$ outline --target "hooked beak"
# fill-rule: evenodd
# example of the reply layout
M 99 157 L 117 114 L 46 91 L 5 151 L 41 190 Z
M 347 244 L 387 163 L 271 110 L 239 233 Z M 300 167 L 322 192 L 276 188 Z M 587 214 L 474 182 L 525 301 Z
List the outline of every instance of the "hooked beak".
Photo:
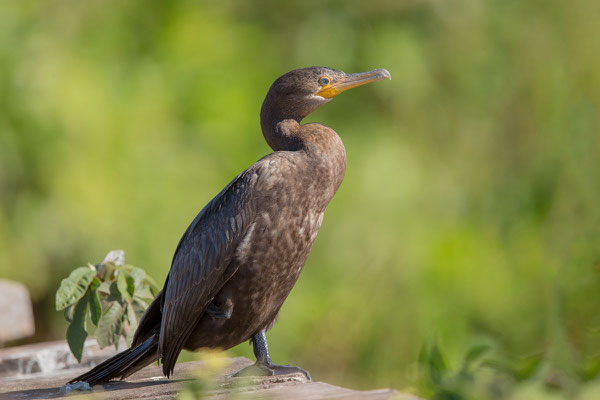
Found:
M 381 68 L 370 71 L 361 73 L 347 74 L 337 81 L 323 86 L 315 95 L 330 99 L 347 90 L 353 88 L 369 83 L 385 79 L 392 79 L 390 74 L 386 69 Z

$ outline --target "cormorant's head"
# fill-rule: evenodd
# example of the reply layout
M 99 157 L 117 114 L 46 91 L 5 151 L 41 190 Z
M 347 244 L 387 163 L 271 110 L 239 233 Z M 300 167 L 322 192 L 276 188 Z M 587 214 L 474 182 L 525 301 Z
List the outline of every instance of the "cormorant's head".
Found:
M 281 76 L 273 83 L 266 96 L 261 114 L 268 114 L 273 118 L 292 118 L 299 121 L 308 115 L 321 105 L 329 102 L 332 98 L 346 90 L 365 84 L 383 79 L 391 79 L 390 73 L 384 69 L 377 69 L 367 72 L 351 74 L 325 67 L 309 67 L 291 71 Z

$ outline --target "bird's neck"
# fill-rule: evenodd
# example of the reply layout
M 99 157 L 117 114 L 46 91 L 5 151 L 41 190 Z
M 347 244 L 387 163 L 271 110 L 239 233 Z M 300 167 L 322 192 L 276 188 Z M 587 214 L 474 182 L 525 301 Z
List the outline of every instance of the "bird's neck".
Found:
M 261 115 L 261 124 L 264 137 L 271 148 L 275 151 L 302 151 L 308 161 L 304 165 L 311 170 L 311 178 L 320 182 L 328 182 L 332 185 L 322 185 L 329 187 L 331 191 L 329 199 L 333 196 L 344 177 L 346 166 L 346 155 L 344 146 L 340 138 L 334 130 L 318 123 L 300 124 L 302 118 L 281 116 L 274 114 L 269 115 L 264 112 L 264 106 Z
M 279 97 L 271 92 L 269 92 L 264 101 L 261 110 L 260 116 L 262 132 L 269 146 L 275 151 L 294 151 L 306 148 L 307 140 L 301 121 L 317 107 L 311 102 L 304 102 L 297 100 L 292 103 L 287 99 Z
M 305 148 L 305 139 L 302 134 L 302 127 L 299 121 L 293 118 L 277 118 L 269 120 L 263 120 L 261 117 L 261 126 L 264 137 L 269 146 L 275 151 L 296 151 Z
M 304 148 L 304 141 L 302 137 L 301 127 L 300 123 L 303 117 L 274 108 L 269 107 L 269 104 L 263 104 L 261 112 L 261 126 L 264 137 L 269 146 L 275 151 L 295 151 Z

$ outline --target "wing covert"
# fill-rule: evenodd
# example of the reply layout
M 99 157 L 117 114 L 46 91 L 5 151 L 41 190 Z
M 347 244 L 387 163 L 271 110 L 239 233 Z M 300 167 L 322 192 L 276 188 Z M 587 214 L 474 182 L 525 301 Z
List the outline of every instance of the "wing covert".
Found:
M 230 265 L 235 254 L 235 250 L 246 233 L 254 217 L 252 204 L 253 194 L 258 176 L 257 168 L 251 167 L 235 178 L 213 199 L 199 213 L 181 238 L 174 255 L 171 268 L 165 286 L 158 354 L 162 359 L 164 372 L 168 377 L 172 372 L 178 355 L 201 316 L 212 299 L 226 282 L 235 272 L 234 267 Z

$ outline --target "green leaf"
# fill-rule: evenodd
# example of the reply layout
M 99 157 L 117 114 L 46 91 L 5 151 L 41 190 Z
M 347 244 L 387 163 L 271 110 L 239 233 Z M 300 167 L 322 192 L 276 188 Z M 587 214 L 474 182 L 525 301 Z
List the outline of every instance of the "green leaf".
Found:
M 137 316 L 132 303 L 127 304 L 127 319 L 129 323 L 129 327 L 130 329 L 127 336 L 126 341 L 128 346 L 131 346 L 132 340 L 133 342 L 133 337 L 138 326 L 138 321 Z
M 138 320 L 139 321 L 143 315 L 149 304 L 140 299 L 134 296 L 133 301 L 133 307 Z
M 112 301 L 116 301 L 120 303 L 123 303 L 123 298 L 118 288 L 117 281 L 113 282 L 109 285 L 109 294 L 106 299 L 106 301 L 110 302 Z
M 73 321 L 74 308 L 74 305 L 69 305 L 71 306 L 66 307 L 63 312 L 64 317 L 68 323 Z
M 472 347 L 465 356 L 463 365 L 465 369 L 469 367 L 472 363 L 479 359 L 483 354 L 490 350 L 490 346 L 486 345 L 480 345 Z
M 146 272 L 142 269 L 134 266 L 128 265 L 124 265 L 123 268 L 124 269 L 133 277 L 134 281 L 134 285 L 136 289 L 143 286 L 144 282 L 146 278 Z
M 82 354 L 85 341 L 88 335 L 85 329 L 85 322 L 88 309 L 87 310 L 88 297 L 84 296 L 75 306 L 73 316 L 73 320 L 67 330 L 67 342 L 72 353 L 79 362 L 81 362 Z
M 149 276 L 146 276 L 145 283 L 149 285 L 154 298 L 157 295 L 160 290 L 153 279 Z
M 600 372 L 600 357 L 592 357 L 583 361 L 581 367 L 579 374 L 582 380 L 585 382 L 591 381 L 591 380 L 596 378 Z
M 57 292 L 55 301 L 56 305 L 56 310 L 59 311 L 73 304 L 83 297 L 96 274 L 96 270 L 87 266 L 83 266 L 72 271 L 68 278 L 62 280 L 61 284 Z
M 88 336 L 95 337 L 95 332 L 97 328 L 97 324 L 96 326 L 91 319 L 90 311 L 88 307 L 88 309 L 86 313 L 85 328 L 88 335 Z M 89 300 L 89 295 L 85 296 L 88 297 L 88 302 Z
M 89 286 L 90 291 L 93 291 L 98 290 L 102 283 L 99 278 L 95 276 Z
M 113 251 L 109 251 L 102 262 L 102 264 L 108 264 L 108 263 L 112 264 L 116 266 L 121 266 L 124 264 L 125 260 L 125 255 L 123 250 L 111 250 Z
M 97 265 L 98 275 L 100 276 L 102 281 L 107 282 L 113 279 L 113 275 L 116 269 L 115 265 L 111 263 L 102 263 Z
M 124 270 L 122 268 L 119 272 L 117 280 L 117 286 L 121 294 L 124 299 L 131 299 L 134 293 L 135 289 L 134 282 L 134 278 Z
M 95 277 L 90 287 L 89 298 L 89 307 L 91 320 L 93 324 L 97 327 L 100 319 L 102 315 L 102 309 L 99 296 L 98 289 L 100 286 L 100 281 Z
M 110 293 L 110 287 L 111 283 L 106 281 L 102 282 L 98 289 L 99 292 L 103 294 L 109 295 Z
M 541 364 L 543 360 L 543 355 L 536 355 L 524 359 L 519 361 L 515 376 L 518 381 L 523 381 L 530 378 L 538 369 Z
M 149 303 L 147 302 L 142 298 L 135 296 L 133 299 L 134 306 L 138 306 L 142 309 L 145 310 L 149 305 Z
M 127 314 L 127 319 L 129 322 L 130 326 L 133 330 L 137 329 L 138 323 L 138 319 L 135 312 L 133 305 L 133 304 L 129 303 L 126 308 Z
M 135 295 L 136 298 L 144 299 L 153 300 L 155 296 L 151 291 L 150 287 L 149 286 L 145 286 L 140 288 L 136 288 Z
M 448 371 L 447 363 L 439 347 L 435 341 L 431 345 L 425 344 L 421 349 L 419 357 L 420 363 L 428 369 L 429 377 L 434 384 L 441 385 L 445 375 Z
M 114 301 L 108 307 L 104 312 L 98 324 L 98 327 L 96 331 L 96 336 L 100 349 L 114 344 L 118 347 L 118 342 L 122 329 L 122 318 L 125 311 L 119 303 Z

